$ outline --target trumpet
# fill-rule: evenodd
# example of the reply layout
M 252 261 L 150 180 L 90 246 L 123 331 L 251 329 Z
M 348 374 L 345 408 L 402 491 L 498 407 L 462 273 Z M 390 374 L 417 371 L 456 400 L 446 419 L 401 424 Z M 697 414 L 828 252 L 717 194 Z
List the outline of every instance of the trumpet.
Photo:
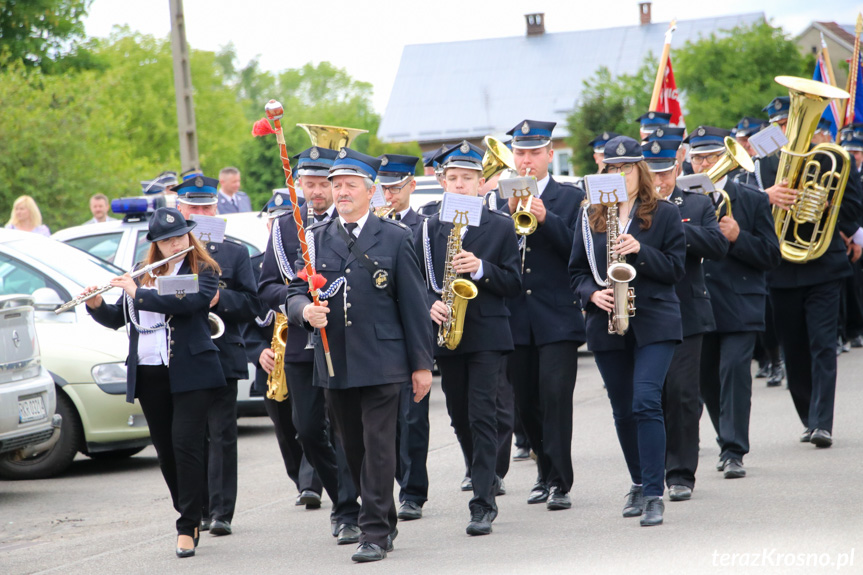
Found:
M 392 202 L 388 202 L 384 205 L 374 209 L 374 213 L 377 217 L 382 219 L 389 218 L 393 218 L 394 208 Z
M 538 224 L 536 217 L 530 210 L 533 197 L 528 188 L 527 193 L 519 197 L 516 209 L 512 216 L 514 222 L 516 234 L 522 236 L 530 235 L 536 231 Z M 530 168 L 527 168 L 525 176 L 529 176 Z

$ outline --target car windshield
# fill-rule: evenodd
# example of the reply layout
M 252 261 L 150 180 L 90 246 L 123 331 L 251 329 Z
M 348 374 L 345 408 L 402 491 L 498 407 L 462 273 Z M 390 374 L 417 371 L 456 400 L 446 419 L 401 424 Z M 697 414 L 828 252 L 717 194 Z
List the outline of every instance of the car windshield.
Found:
M 106 283 L 114 276 L 121 275 L 124 271 L 109 263 L 82 250 L 67 245 L 57 241 L 35 241 L 29 240 L 13 240 L 5 244 L 8 247 L 33 258 L 55 271 L 82 286 Z

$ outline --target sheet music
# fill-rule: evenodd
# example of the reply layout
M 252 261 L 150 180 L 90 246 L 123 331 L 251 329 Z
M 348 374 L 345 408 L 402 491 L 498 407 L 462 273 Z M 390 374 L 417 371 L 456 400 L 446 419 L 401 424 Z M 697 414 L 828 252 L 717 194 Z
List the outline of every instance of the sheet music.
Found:
M 787 144 L 788 140 L 777 125 L 774 124 L 769 127 L 749 137 L 749 142 L 755 151 L 758 157 L 764 157 L 773 153 Z
M 612 204 L 627 201 L 628 198 L 626 188 L 625 178 L 623 174 L 596 174 L 585 176 L 584 182 L 589 200 L 591 204 Z
M 715 191 L 715 186 L 707 175 L 703 173 L 678 177 L 676 182 L 678 187 L 682 190 L 687 191 L 693 191 L 702 193 L 706 193 Z
M 521 198 L 529 195 L 538 196 L 538 186 L 536 178 L 532 176 L 521 177 L 502 179 L 498 180 L 499 194 L 502 199 L 508 199 L 512 197 Z
M 222 243 L 224 239 L 227 220 L 223 217 L 192 214 L 190 219 L 197 223 L 193 231 L 194 235 L 203 243 L 211 242 L 216 243 Z
M 159 295 L 174 295 L 180 299 L 190 294 L 199 292 L 198 274 L 187 274 L 189 275 L 165 276 L 158 276 L 156 279 L 156 284 Z
M 373 210 L 374 209 L 385 206 L 386 204 L 386 200 L 383 191 L 383 186 L 378 182 L 375 186 L 375 191 L 371 199 L 370 204 Z
M 470 196 L 446 192 L 443 195 L 440 216 L 440 220 L 444 222 L 458 223 L 462 223 L 472 227 L 476 227 L 480 225 L 483 203 L 483 198 L 476 196 Z

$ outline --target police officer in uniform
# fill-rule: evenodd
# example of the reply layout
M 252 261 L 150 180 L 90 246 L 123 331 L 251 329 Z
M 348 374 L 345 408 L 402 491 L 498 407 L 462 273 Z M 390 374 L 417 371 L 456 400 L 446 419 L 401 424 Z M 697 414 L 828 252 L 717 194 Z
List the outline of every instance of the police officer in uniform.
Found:
M 510 324 L 515 350 L 508 359 L 508 376 L 514 390 L 516 406 L 532 449 L 537 455 L 538 479 L 528 497 L 529 504 L 545 503 L 549 510 L 569 509 L 572 505 L 569 493 L 573 483 L 572 442 L 573 395 L 577 372 L 578 348 L 586 339 L 582 314 L 569 286 L 568 264 L 579 205 L 585 196 L 581 188 L 556 182 L 548 172 L 554 153 L 550 143 L 555 123 L 524 120 L 511 130 L 514 160 L 520 176 L 531 175 L 537 177 L 538 193 L 531 201 L 530 209 L 538 222 L 537 231 L 523 238 L 524 262 L 521 293 L 506 302 L 511 314 Z M 515 212 L 518 198 L 510 198 L 509 213 Z
M 662 400 L 666 434 L 665 478 L 671 502 L 691 499 L 698 459 L 701 408 L 698 385 L 703 334 L 714 330 L 716 326 L 702 267 L 702 259 L 722 260 L 730 244 L 720 231 L 711 199 L 699 192 L 684 192 L 675 184 L 681 170 L 676 154 L 681 141 L 655 138 L 658 129 L 642 147 L 645 160 L 653 175 L 660 196 L 678 206 L 686 238 L 685 276 L 674 286 L 679 299 L 682 319 L 683 340 L 675 349 L 663 387 Z
M 717 438 L 721 451 L 717 468 L 728 479 L 744 477 L 743 457 L 749 452 L 749 419 L 751 404 L 751 364 L 757 332 L 764 331 L 766 288 L 765 273 L 779 263 L 778 244 L 766 195 L 754 188 L 734 182 L 726 175 L 714 187 L 726 191 L 731 201 L 731 211 L 724 207 L 720 214 L 719 227 L 729 243 L 727 255 L 721 261 L 704 260 L 705 278 L 716 323 L 716 331 L 703 335 L 700 387 L 703 400 L 717 434 Z M 724 139 L 731 131 L 702 125 L 688 136 L 693 167 L 696 173 L 707 172 L 724 154 Z M 714 206 L 720 202 L 722 196 L 712 194 Z
M 339 217 L 314 226 L 315 269 L 326 281 L 323 305 L 312 305 L 308 283 L 298 276 L 289 286 L 287 307 L 290 324 L 308 329 L 326 328 L 334 373 L 330 376 L 319 331 L 315 336 L 315 385 L 324 388 L 333 423 L 345 450 L 350 471 L 361 492 L 362 507 L 358 522 L 362 533 L 353 561 L 366 562 L 384 559 L 394 543 L 397 518 L 393 490 L 396 467 L 395 439 L 400 395 L 406 381 L 412 381 L 414 401 L 420 402 L 431 389 L 432 354 L 425 294 L 418 260 L 413 249 L 411 232 L 402 223 L 379 218 L 368 210 L 380 160 L 342 147 L 329 173 Z

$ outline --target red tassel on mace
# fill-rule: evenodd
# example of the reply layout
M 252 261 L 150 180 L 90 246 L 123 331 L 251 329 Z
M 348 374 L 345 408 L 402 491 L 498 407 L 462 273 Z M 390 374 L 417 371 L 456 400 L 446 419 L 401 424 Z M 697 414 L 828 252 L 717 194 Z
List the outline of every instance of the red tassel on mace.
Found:
M 252 131 L 252 136 L 264 136 L 277 133 L 276 132 L 265 117 L 254 123 Z

